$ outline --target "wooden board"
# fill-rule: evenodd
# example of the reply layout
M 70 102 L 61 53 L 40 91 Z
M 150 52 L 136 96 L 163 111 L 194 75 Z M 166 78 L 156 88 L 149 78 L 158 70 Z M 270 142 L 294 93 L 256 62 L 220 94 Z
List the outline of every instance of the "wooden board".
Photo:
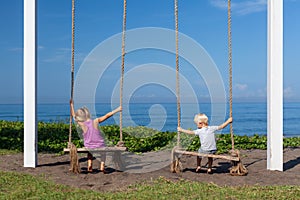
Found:
M 125 147 L 106 147 L 100 148 L 88 149 L 84 147 L 82 148 L 77 148 L 77 152 L 80 153 L 96 152 L 114 152 L 125 151 L 128 149 Z M 67 153 L 71 152 L 70 151 L 70 149 L 68 148 L 64 148 L 64 152 Z
M 175 152 L 174 153 L 186 155 L 198 156 L 207 157 L 217 158 L 229 160 L 236 161 L 240 161 L 240 158 L 238 157 L 236 157 L 225 155 L 208 154 L 206 154 L 197 152 L 193 152 L 177 149 L 173 151 Z

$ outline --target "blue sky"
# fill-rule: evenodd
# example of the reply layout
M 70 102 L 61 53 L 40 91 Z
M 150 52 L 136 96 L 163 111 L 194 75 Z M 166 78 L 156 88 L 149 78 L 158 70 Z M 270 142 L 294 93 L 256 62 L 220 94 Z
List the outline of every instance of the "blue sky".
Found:
M 267 0 L 232 0 L 232 43 L 233 65 L 233 89 L 234 101 L 266 101 L 267 79 Z M 38 0 L 38 103 L 68 103 L 70 96 L 71 29 L 71 0 Z M 214 61 L 224 81 L 225 88 L 227 88 L 228 73 L 227 34 L 227 10 L 225 0 L 195 0 L 183 1 L 179 0 L 179 31 L 189 37 L 202 46 Z M 0 1 L 0 53 L 1 57 L 0 62 L 0 103 L 22 103 L 23 97 L 23 0 L 18 0 Z M 76 75 L 84 60 L 97 45 L 122 31 L 123 0 L 76 0 L 75 57 L 75 71 Z M 284 0 L 284 95 L 285 101 L 300 101 L 300 86 L 299 82 L 300 66 L 299 54 L 300 50 L 300 14 L 300 0 Z M 174 30 L 174 0 L 127 0 L 127 30 L 146 27 L 157 27 Z M 125 73 L 136 66 L 148 63 L 158 63 L 170 66 L 174 68 L 175 58 L 172 54 L 156 50 L 146 49 L 141 51 L 131 52 L 125 57 Z M 105 71 L 105 76 L 100 80 L 97 92 L 96 101 L 109 101 L 113 87 L 118 80 L 119 74 L 120 58 L 112 62 L 110 67 Z M 173 101 L 175 96 L 165 88 L 155 85 L 148 84 L 138 89 L 134 94 L 136 100 Z M 209 97 L 207 88 L 201 77 L 196 75 L 185 61 L 181 58 L 182 73 L 190 82 L 199 98 L 205 98 Z M 121 44 L 110 48 L 121 50 Z

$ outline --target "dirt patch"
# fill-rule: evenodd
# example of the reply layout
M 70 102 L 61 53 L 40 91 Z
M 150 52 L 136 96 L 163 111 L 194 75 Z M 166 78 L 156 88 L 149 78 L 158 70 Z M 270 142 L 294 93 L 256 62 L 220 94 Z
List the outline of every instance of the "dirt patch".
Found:
M 94 173 L 86 173 L 87 160 L 85 154 L 80 154 L 80 164 L 82 172 L 78 174 L 69 173 L 70 161 L 69 155 L 58 156 L 53 154 L 38 154 L 38 166 L 35 168 L 27 168 L 23 167 L 23 153 L 8 155 L 4 155 L 0 156 L 0 169 L 3 171 L 11 171 L 30 174 L 38 176 L 42 176 L 57 183 L 76 187 L 84 189 L 90 189 L 100 191 L 115 191 L 125 189 L 131 184 L 150 181 L 154 180 L 162 176 L 168 179 L 173 180 L 183 179 L 200 182 L 213 183 L 220 186 L 226 185 L 231 186 L 256 185 L 300 185 L 300 148 L 286 148 L 284 151 L 284 172 L 267 170 L 267 151 L 263 150 L 253 150 L 241 151 L 243 165 L 244 164 L 249 172 L 247 176 L 233 176 L 229 175 L 228 170 L 231 165 L 229 161 L 220 159 L 214 159 L 213 170 L 213 174 L 207 174 L 204 167 L 200 173 L 195 173 L 196 161 L 196 157 L 192 156 L 183 156 L 181 159 L 183 165 L 184 171 L 178 174 L 170 172 L 170 166 L 167 165 L 154 171 L 149 170 L 153 164 L 150 160 L 147 164 L 147 169 L 141 173 L 131 173 L 129 170 L 124 172 L 116 170 L 112 167 L 107 167 L 108 173 L 104 174 L 98 170 L 99 163 L 98 159 L 94 161 Z M 203 158 L 202 165 L 205 165 L 207 159 Z M 159 157 L 154 160 L 159 160 Z

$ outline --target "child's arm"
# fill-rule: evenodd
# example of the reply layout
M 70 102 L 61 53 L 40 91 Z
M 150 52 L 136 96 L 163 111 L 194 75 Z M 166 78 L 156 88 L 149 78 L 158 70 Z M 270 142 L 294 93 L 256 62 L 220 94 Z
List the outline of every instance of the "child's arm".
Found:
M 230 118 L 226 119 L 228 120 L 223 123 L 224 124 L 219 125 L 218 130 L 225 128 L 228 124 L 232 123 L 233 120 L 231 116 Z
M 114 110 L 110 112 L 109 112 L 103 116 L 98 118 L 97 119 L 98 123 L 100 123 L 104 121 L 112 116 L 118 112 L 120 112 L 122 109 L 122 107 L 120 106 Z
M 73 101 L 71 98 L 70 103 L 70 112 L 72 117 L 75 117 L 75 113 L 74 108 Z
M 176 129 L 180 132 L 182 132 L 188 134 L 195 135 L 194 131 L 183 129 L 180 127 L 179 127 Z

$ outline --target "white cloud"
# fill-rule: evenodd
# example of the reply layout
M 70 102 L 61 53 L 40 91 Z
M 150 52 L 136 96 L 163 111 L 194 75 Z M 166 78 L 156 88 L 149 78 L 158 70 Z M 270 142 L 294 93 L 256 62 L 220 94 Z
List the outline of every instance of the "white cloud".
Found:
M 69 62 L 71 53 L 71 50 L 67 48 L 58 48 L 53 54 L 49 53 L 48 52 L 44 59 L 41 60 L 44 62 L 50 63 L 57 62 L 65 62 L 65 61 Z M 41 46 L 41 50 L 42 49 L 45 47 Z M 40 50 L 40 47 L 39 48 Z
M 243 98 L 248 97 L 266 98 L 267 96 L 267 88 L 259 89 L 258 89 L 255 91 L 249 91 L 248 86 L 245 84 L 236 84 L 235 87 L 236 90 L 233 91 L 236 93 L 235 97 Z M 294 91 L 291 86 L 286 88 L 284 88 L 283 91 L 284 98 L 293 98 L 296 96 Z
M 294 93 L 291 87 L 288 87 L 283 90 L 284 97 L 293 97 L 294 95 Z
M 9 51 L 17 52 L 22 51 L 23 51 L 23 48 L 21 47 L 18 47 L 14 48 L 10 48 Z
M 244 0 L 246 1 L 232 2 L 231 3 L 231 7 L 232 13 L 234 13 L 240 15 L 245 15 L 258 12 L 265 11 L 267 8 L 267 0 Z M 221 0 L 211 0 L 210 3 L 214 6 L 221 9 L 227 9 L 227 1 Z
M 23 47 L 16 47 L 14 48 L 10 48 L 9 51 L 17 52 L 22 51 L 23 51 Z M 44 49 L 44 46 L 38 46 L 38 50 Z
M 210 0 L 210 3 L 214 6 L 221 9 L 227 9 L 227 2 L 226 2 L 223 0 Z
M 257 92 L 257 96 L 260 97 L 267 97 L 267 88 L 263 88 L 265 89 L 258 89 Z
M 238 83 L 236 84 L 235 84 L 234 88 L 241 91 L 245 91 L 248 87 L 248 85 L 246 84 L 242 84 Z

